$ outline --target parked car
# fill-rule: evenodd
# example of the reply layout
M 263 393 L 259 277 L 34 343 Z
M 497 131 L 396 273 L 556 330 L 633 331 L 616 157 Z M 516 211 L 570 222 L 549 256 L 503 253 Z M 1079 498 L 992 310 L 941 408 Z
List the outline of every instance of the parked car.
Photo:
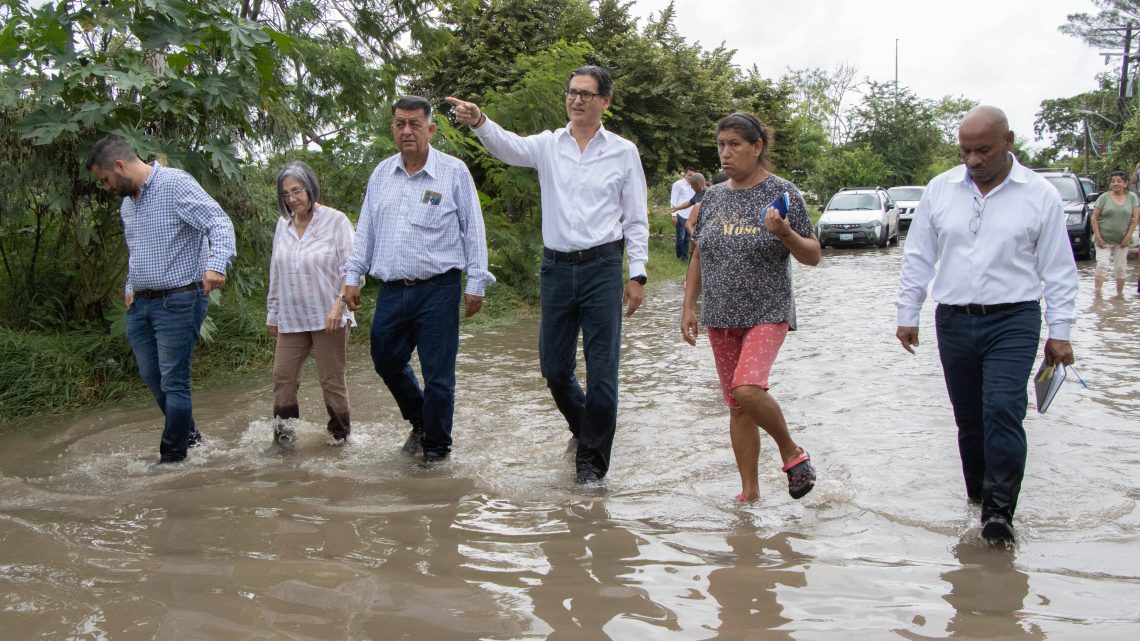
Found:
M 910 226 L 914 213 L 915 209 L 925 190 L 925 186 L 898 186 L 887 189 L 888 193 L 895 204 L 899 211 L 899 223 L 900 229 L 906 229 Z
M 899 212 L 886 189 L 879 187 L 843 188 L 832 197 L 823 212 L 817 225 L 817 236 L 822 246 L 873 245 L 884 247 L 891 241 L 897 242 L 899 231 Z
M 1066 170 L 1061 171 L 1043 171 L 1037 172 L 1052 184 L 1059 192 L 1064 204 L 1067 229 L 1074 255 L 1079 260 L 1096 260 L 1096 249 L 1091 224 L 1092 203 L 1096 200 L 1097 194 L 1089 190 L 1084 180 Z

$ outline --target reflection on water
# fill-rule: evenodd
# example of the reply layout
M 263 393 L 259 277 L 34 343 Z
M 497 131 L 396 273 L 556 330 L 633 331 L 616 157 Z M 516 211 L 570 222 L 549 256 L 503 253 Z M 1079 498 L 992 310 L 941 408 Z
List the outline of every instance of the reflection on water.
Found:
M 361 350 L 353 354 L 349 373 L 356 425 L 348 447 L 327 446 L 319 389 L 305 385 L 297 450 L 286 454 L 270 447 L 270 378 L 196 392 L 197 418 L 209 440 L 185 464 L 151 468 L 159 430 L 157 412 L 146 403 L 0 427 L 0 639 L 554 639 L 1024 639 L 1067 638 L 1134 639 L 1140 632 L 1140 555 L 1135 553 L 1140 523 L 1140 450 L 1135 429 L 1140 403 L 1136 333 L 1140 304 L 1134 295 L 1095 299 L 1083 285 L 1074 345 L 1089 390 L 1067 384 L 1048 415 L 1029 414 L 1030 458 L 1018 515 L 1020 544 L 1012 550 L 990 548 L 977 538 L 978 511 L 964 499 L 953 429 L 934 344 L 931 308 L 924 311 L 918 355 L 905 354 L 893 336 L 899 249 L 828 251 L 820 268 L 795 268 L 801 329 L 790 335 L 771 377 L 792 429 L 817 461 L 821 483 L 804 501 L 791 501 L 771 442 L 762 453 L 762 501 L 750 507 L 733 502 L 737 479 L 708 345 L 684 346 L 676 329 L 682 286 L 671 282 L 650 287 L 643 310 L 625 323 L 619 428 L 611 472 L 601 490 L 575 487 L 565 428 L 538 374 L 535 322 L 462 337 L 454 460 L 426 471 L 398 452 L 407 428 Z M 1081 265 L 1082 284 L 1092 284 L 1092 265 Z

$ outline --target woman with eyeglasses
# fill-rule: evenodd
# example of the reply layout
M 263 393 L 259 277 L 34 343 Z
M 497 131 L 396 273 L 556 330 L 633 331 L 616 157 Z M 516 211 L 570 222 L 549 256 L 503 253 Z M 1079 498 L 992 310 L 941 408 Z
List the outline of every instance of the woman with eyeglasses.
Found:
M 279 212 L 270 262 L 270 280 L 267 304 L 267 330 L 277 339 L 273 369 L 274 387 L 273 413 L 275 418 L 274 442 L 286 446 L 294 444 L 295 433 L 285 419 L 299 418 L 298 391 L 302 366 L 311 352 L 316 358 L 317 372 L 329 418 L 327 428 L 334 444 L 344 444 L 350 432 L 349 402 L 346 382 L 347 344 L 350 328 L 356 325 L 353 313 L 346 308 L 342 270 L 351 253 L 354 228 L 344 213 L 320 204 L 320 185 L 312 169 L 303 161 L 289 161 L 278 174 L 277 187 Z
M 738 501 L 751 502 L 759 499 L 758 473 L 761 429 L 773 438 L 778 448 L 781 466 L 787 477 L 789 494 L 797 500 L 811 491 L 817 478 L 809 454 L 793 440 L 778 402 L 769 392 L 769 373 L 788 332 L 796 329 L 797 322 L 789 261 L 791 257 L 806 265 L 818 265 L 822 253 L 803 199 L 795 185 L 773 173 L 769 154 L 774 132 L 751 113 L 734 113 L 719 120 L 716 127 L 718 152 L 728 181 L 705 190 L 695 228 L 696 248 L 691 257 L 686 281 L 681 323 L 682 339 L 695 346 L 699 325 L 695 308 L 698 297 L 703 296 L 700 323 L 706 326 L 725 404 L 729 407 L 729 433 L 742 485 Z M 787 196 L 786 217 L 770 204 Z

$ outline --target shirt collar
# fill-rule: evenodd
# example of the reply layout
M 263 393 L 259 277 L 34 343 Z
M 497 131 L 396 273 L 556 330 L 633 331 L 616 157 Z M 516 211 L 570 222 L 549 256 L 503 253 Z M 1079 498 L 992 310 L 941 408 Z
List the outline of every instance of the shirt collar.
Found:
M 603 141 L 607 141 L 610 135 L 602 123 L 599 128 L 594 137 L 590 142 L 599 138 Z M 566 127 L 560 131 L 560 135 L 567 137 L 572 138 L 570 131 L 573 123 L 567 123 Z
M 148 189 L 154 180 L 156 176 L 163 168 L 157 160 L 150 162 L 153 169 L 146 181 L 141 185 L 136 195 L 130 197 L 136 200 L 142 196 Z
M 1002 184 L 1011 181 L 1019 183 L 1024 183 L 1028 182 L 1028 175 L 1030 171 L 1019 163 L 1015 155 L 1011 152 L 1007 152 L 1011 162 L 1011 168 L 1009 174 Z M 955 168 L 954 172 L 950 178 L 950 182 L 960 183 L 973 186 L 973 182 L 968 173 L 964 164 Z
M 438 162 L 436 156 L 436 150 L 429 143 L 427 158 L 424 167 L 420 170 L 433 178 L 438 176 Z M 393 172 L 400 168 L 406 175 L 408 174 L 402 154 L 396 153 L 396 162 L 393 168 Z

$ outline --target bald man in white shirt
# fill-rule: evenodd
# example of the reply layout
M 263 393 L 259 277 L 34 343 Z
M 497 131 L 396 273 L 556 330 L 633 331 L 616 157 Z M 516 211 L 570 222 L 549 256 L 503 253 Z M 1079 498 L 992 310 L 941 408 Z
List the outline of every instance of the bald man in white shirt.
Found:
M 470 125 L 487 149 L 506 164 L 537 169 L 540 183 L 544 248 L 540 280 L 540 361 L 542 374 L 576 442 L 576 483 L 598 483 L 608 472 L 617 416 L 617 388 L 623 303 L 629 316 L 642 303 L 648 255 L 647 185 L 636 145 L 603 128 L 600 118 L 612 100 L 612 80 L 603 68 L 585 65 L 571 73 L 565 88 L 567 114 L 570 121 L 567 127 L 523 137 L 508 131 L 486 117 L 476 104 L 449 97 L 458 122 Z M 588 386 L 584 393 L 575 373 L 578 334 L 583 334 Z M 622 282 L 622 248 L 628 251 L 630 281 Z
M 931 296 L 936 300 L 936 331 L 939 353 L 958 430 L 958 441 L 968 499 L 981 506 L 982 537 L 993 542 L 1014 539 L 1012 523 L 1025 467 L 1027 446 L 1023 423 L 1028 403 L 1027 384 L 1039 346 L 1042 296 L 1048 333 L 1044 356 L 1046 363 L 1073 364 L 1069 330 L 1075 319 L 1076 269 L 1065 226 L 1065 215 L 1059 194 L 1049 182 L 1019 164 L 1010 151 L 1014 138 L 1004 113 L 993 106 L 979 106 L 968 113 L 958 130 L 961 165 L 934 178 L 923 193 L 906 240 L 900 279 L 897 338 L 909 353 L 919 345 L 918 317 L 932 278 Z

